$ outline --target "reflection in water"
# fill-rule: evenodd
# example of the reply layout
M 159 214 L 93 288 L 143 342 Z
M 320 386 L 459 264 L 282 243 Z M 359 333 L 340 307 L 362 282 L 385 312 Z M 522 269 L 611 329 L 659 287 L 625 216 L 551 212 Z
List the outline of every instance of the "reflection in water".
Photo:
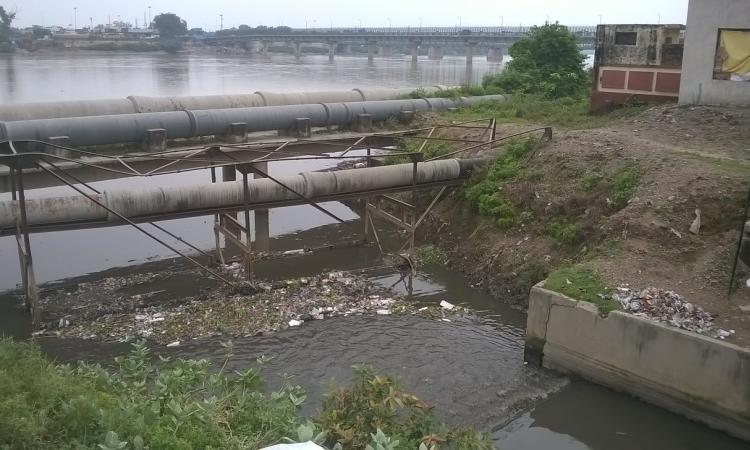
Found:
M 303 56 L 299 61 L 289 55 L 274 55 L 268 58 L 258 55 L 242 56 L 178 54 L 174 55 L 83 52 L 65 54 L 39 53 L 32 56 L 18 55 L 0 61 L 6 71 L 15 70 L 18 80 L 12 84 L 9 77 L 0 81 L 0 102 L 18 102 L 87 99 L 133 95 L 196 95 L 246 93 L 261 90 L 284 92 L 306 90 L 348 89 L 358 87 L 398 87 L 441 84 L 458 85 L 466 81 L 465 58 L 447 56 L 440 62 L 421 58 L 416 68 L 412 66 L 410 56 L 378 57 L 370 64 L 365 57 L 337 56 L 332 64 L 326 55 Z M 480 82 L 483 75 L 500 71 L 503 64 L 485 62 L 484 58 L 476 57 L 470 78 L 475 83 Z

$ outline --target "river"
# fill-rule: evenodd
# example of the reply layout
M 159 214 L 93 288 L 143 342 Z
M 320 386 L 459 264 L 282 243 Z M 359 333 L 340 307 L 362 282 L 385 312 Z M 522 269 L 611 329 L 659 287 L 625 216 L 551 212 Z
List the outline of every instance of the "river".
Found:
M 747 446 L 725 435 L 608 389 L 523 364 L 524 315 L 468 285 L 459 273 L 439 268 L 427 268 L 413 283 L 417 301 L 463 303 L 478 311 L 476 316 L 447 323 L 411 317 L 345 317 L 312 322 L 268 336 L 236 339 L 234 364 L 239 367 L 261 353 L 275 357 L 263 371 L 273 387 L 286 373 L 308 391 L 307 413 L 313 412 L 331 378 L 346 383 L 352 364 L 367 363 L 402 378 L 406 387 L 436 406 L 439 415 L 452 423 L 475 426 L 492 433 L 498 447 L 507 450 L 536 449 L 739 449 Z M 0 60 L 0 102 L 18 102 L 144 95 L 242 93 L 260 90 L 285 91 L 462 83 L 464 75 L 464 58 L 447 57 L 441 62 L 421 60 L 417 70 L 412 69 L 408 57 L 377 59 L 370 65 L 365 58 L 339 57 L 330 65 L 326 56 L 256 58 L 231 56 L 132 54 L 81 53 L 17 55 Z M 181 265 L 172 255 L 129 227 L 115 227 L 106 229 L 62 232 L 31 236 L 38 280 L 49 281 L 73 277 L 98 277 Z M 352 239 L 362 230 L 356 213 L 340 203 L 326 205 L 348 222 L 334 225 L 327 216 L 307 206 L 271 210 L 272 249 L 281 250 Z M 323 269 L 352 270 L 381 265 L 377 248 L 348 248 L 257 264 L 258 276 L 279 279 L 314 274 Z M 0 238 L 0 291 L 6 291 L 0 302 L 0 331 L 17 336 L 28 336 L 30 327 L 8 291 L 20 280 L 13 238 Z M 96 344 L 86 340 L 40 338 L 44 351 L 61 362 L 82 358 L 105 361 L 124 348 L 124 344 Z M 207 250 L 213 246 L 212 217 L 203 217 L 162 222 L 162 226 Z M 218 358 L 222 351 L 218 341 L 207 339 L 160 351 L 195 357 Z M 330 162 L 274 162 L 269 169 L 273 175 L 325 168 Z M 206 172 L 160 177 L 159 184 L 174 185 L 211 182 Z M 472 77 L 475 81 L 502 68 L 476 57 Z M 122 179 L 97 183 L 97 187 L 133 188 L 142 184 L 142 180 Z M 369 278 L 388 287 L 397 280 L 395 273 L 369 270 Z M 59 187 L 36 190 L 32 196 L 63 195 L 68 190 Z

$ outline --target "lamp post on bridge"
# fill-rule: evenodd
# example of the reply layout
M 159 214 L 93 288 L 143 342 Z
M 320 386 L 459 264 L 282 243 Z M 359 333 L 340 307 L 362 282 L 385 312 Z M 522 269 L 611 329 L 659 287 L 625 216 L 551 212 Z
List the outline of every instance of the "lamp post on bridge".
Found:
M 77 6 L 73 8 L 74 10 L 74 31 L 78 30 L 77 29 Z

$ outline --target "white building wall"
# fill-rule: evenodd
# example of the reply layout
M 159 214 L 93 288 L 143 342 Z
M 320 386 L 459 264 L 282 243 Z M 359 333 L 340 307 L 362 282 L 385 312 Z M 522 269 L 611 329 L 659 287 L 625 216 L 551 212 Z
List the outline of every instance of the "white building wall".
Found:
M 750 105 L 750 82 L 743 82 L 713 79 L 713 69 L 719 30 L 723 28 L 750 29 L 750 0 L 690 0 L 689 5 L 682 68 L 682 75 L 679 102 L 687 104 L 705 104 Z

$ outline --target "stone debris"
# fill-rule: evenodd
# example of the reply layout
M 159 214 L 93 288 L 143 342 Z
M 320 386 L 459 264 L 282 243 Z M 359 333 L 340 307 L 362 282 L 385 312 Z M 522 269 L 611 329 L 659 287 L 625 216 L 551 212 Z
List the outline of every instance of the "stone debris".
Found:
M 173 277 L 178 280 L 200 275 L 189 270 L 180 270 L 103 279 L 92 282 L 47 289 L 41 303 L 45 314 L 42 334 L 121 342 L 145 338 L 163 345 L 174 346 L 191 339 L 215 336 L 254 336 L 301 326 L 306 322 L 340 316 L 413 314 L 438 320 L 463 313 L 467 310 L 447 302 L 426 306 L 412 302 L 384 287 L 374 284 L 362 275 L 339 271 L 328 272 L 315 276 L 280 281 L 264 282 L 259 280 L 239 282 L 232 287 L 211 283 L 202 288 L 196 286 L 193 296 L 170 295 L 168 290 L 147 290 L 152 283 L 169 284 Z M 240 264 L 224 266 L 228 271 L 241 270 Z
M 724 339 L 733 333 L 722 330 L 716 331 L 713 327 L 713 316 L 701 308 L 689 302 L 673 291 L 651 287 L 639 291 L 624 287 L 619 287 L 614 294 L 614 298 L 619 301 L 625 312 L 638 316 L 646 317 L 652 320 L 673 326 L 682 329 L 713 337 Z
M 695 209 L 695 218 L 691 224 L 689 228 L 689 231 L 693 234 L 698 235 L 700 231 L 701 225 L 701 213 L 700 209 Z

